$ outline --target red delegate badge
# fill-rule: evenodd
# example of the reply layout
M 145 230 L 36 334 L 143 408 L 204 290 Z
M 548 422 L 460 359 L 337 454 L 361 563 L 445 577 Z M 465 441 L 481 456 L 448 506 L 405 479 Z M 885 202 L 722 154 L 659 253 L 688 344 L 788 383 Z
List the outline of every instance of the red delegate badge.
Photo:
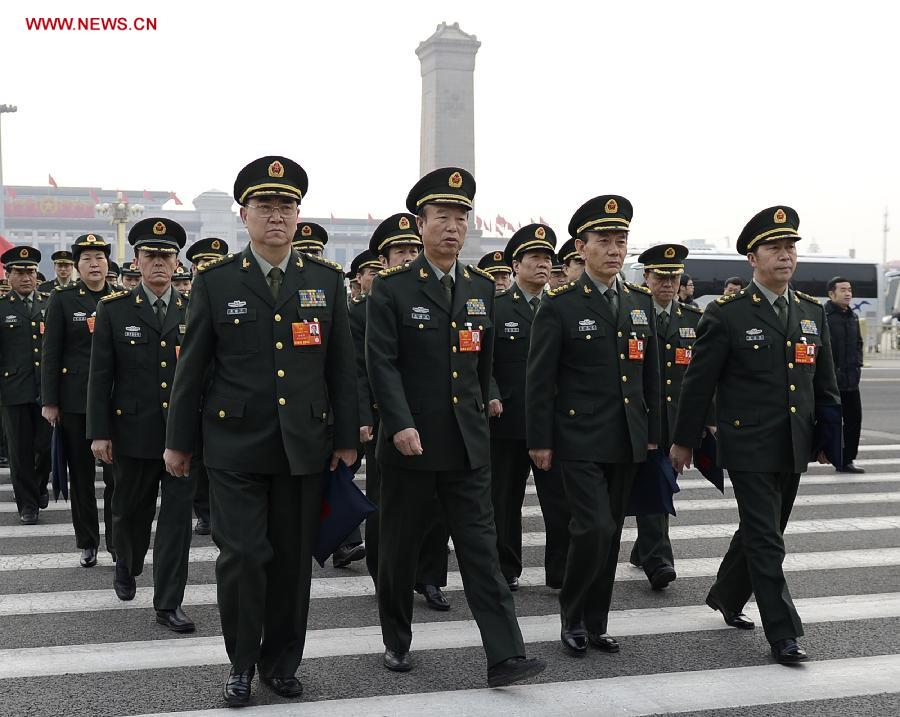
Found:
M 87 327 L 88 327 L 90 333 L 93 334 L 95 325 L 95 316 L 91 316 L 86 318 Z
M 319 320 L 315 320 L 310 322 L 298 322 L 292 323 L 292 331 L 293 345 L 298 347 L 303 346 L 319 346 L 322 342 Z
M 814 365 L 816 362 L 816 344 L 798 343 L 795 346 L 795 362 L 801 364 Z
M 460 330 L 459 335 L 460 351 L 465 352 L 480 352 L 481 348 L 481 330 Z
M 692 348 L 676 348 L 675 353 L 675 361 L 676 365 L 689 365 L 691 361 L 692 357 Z
M 643 339 L 633 338 L 628 340 L 628 358 L 632 360 L 644 360 L 645 340 Z

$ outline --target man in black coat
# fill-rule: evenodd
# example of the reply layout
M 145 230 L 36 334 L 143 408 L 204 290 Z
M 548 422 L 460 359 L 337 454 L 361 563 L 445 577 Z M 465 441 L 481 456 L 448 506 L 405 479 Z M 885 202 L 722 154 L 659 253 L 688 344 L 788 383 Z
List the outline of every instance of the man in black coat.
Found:
M 487 658 L 489 686 L 502 686 L 534 676 L 544 669 L 542 661 L 526 659 L 523 639 L 517 623 L 512 595 L 500 570 L 491 500 L 489 427 L 486 412 L 492 364 L 494 284 L 489 274 L 456 261 L 464 243 L 476 185 L 473 177 L 464 169 L 453 167 L 435 170 L 421 179 L 408 194 L 407 207 L 416 217 L 425 252 L 412 262 L 380 273 L 367 300 L 366 363 L 381 418 L 377 455 L 382 472 L 381 495 L 381 547 L 378 584 L 379 611 L 385 648 L 384 665 L 392 671 L 409 671 L 413 588 L 418 562 L 418 548 L 431 513 L 428 509 L 436 491 L 451 531 L 469 605 L 478 624 Z
M 825 305 L 825 312 L 831 336 L 831 346 L 838 387 L 840 391 L 843 420 L 843 465 L 835 467 L 837 472 L 854 473 L 866 473 L 864 469 L 853 464 L 858 452 L 862 420 L 862 409 L 859 385 L 863 363 L 863 340 L 861 335 L 858 316 L 850 307 L 853 295 L 850 280 L 837 275 L 829 281 L 827 287 L 829 299 Z
M 78 237 L 73 245 L 71 254 L 78 269 L 80 281 L 55 289 L 46 313 L 46 325 L 42 350 L 41 384 L 42 414 L 49 424 L 61 430 L 68 470 L 71 512 L 77 547 L 83 551 L 79 560 L 83 568 L 96 565 L 99 542 L 99 523 L 95 488 L 96 460 L 91 450 L 91 441 L 86 438 L 86 409 L 88 377 L 98 301 L 112 292 L 106 282 L 110 245 L 99 235 L 87 234 Z M 110 553 L 114 553 L 111 504 L 114 482 L 112 471 L 104 471 L 104 510 L 106 545 Z
M 38 266 L 41 256 L 39 251 L 29 246 L 19 246 L 7 250 L 0 258 L 8 274 L 11 290 L 0 302 L 0 401 L 2 405 L 3 425 L 8 442 L 10 474 L 21 523 L 28 525 L 37 523 L 40 509 L 47 507 L 49 500 L 47 486 L 50 470 L 50 428 L 40 415 L 40 393 L 41 351 L 48 296 L 36 290 Z

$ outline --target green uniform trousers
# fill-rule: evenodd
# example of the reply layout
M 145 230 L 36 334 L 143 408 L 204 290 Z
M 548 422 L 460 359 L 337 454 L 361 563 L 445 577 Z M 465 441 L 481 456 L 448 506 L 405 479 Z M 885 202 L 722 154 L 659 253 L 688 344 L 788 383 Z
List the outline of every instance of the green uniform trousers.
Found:
M 642 567 L 649 580 L 656 571 L 665 566 L 674 567 L 674 559 L 672 545 L 668 534 L 669 524 L 669 514 L 636 515 L 637 535 L 630 556 L 631 563 Z

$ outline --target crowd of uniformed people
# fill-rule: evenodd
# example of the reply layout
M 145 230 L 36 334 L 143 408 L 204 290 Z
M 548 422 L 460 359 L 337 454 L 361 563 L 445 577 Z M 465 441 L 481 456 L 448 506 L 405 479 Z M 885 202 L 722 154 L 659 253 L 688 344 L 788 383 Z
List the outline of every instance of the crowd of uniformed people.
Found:
M 177 633 L 196 629 L 182 608 L 192 528 L 215 541 L 218 609 L 231 669 L 223 687 L 226 705 L 247 705 L 254 675 L 280 696 L 297 697 L 310 598 L 311 559 L 320 517 L 324 469 L 365 464 L 366 493 L 377 508 L 332 555 L 336 568 L 363 560 L 376 587 L 386 669 L 409 671 L 414 593 L 436 611 L 452 608 L 444 592 L 451 534 L 470 609 L 482 634 L 490 686 L 508 685 L 540 674 L 545 664 L 527 657 L 512 598 L 522 572 L 522 505 L 529 476 L 533 476 L 546 530 L 545 581 L 559 596 L 563 653 L 577 657 L 592 648 L 615 654 L 621 647 L 607 627 L 622 528 L 637 477 L 651 456 L 681 472 L 710 433 L 717 439 L 717 464 L 729 472 L 741 520 L 706 602 L 733 628 L 755 627 L 742 610 L 753 593 L 773 655 L 782 664 L 804 660 L 801 624 L 782 571 L 784 533 L 800 478 L 813 454 L 815 425 L 852 398 L 836 381 L 826 311 L 818 301 L 789 287 L 797 261 L 799 215 L 787 205 L 769 207 L 749 219 L 736 244 L 754 278 L 735 281 L 703 312 L 691 300 L 685 246 L 664 243 L 643 251 L 644 285 L 622 280 L 633 208 L 622 195 L 600 195 L 587 201 L 573 214 L 563 244 L 548 224 L 528 224 L 474 266 L 460 262 L 476 190 L 475 178 L 461 167 L 440 168 L 419 179 L 406 198 L 406 210 L 384 219 L 347 272 L 323 257 L 326 229 L 298 218 L 309 180 L 301 165 L 285 157 L 267 155 L 240 170 L 233 189 L 251 243 L 238 253 L 214 236 L 194 242 L 180 261 L 187 235 L 175 220 L 151 217 L 135 223 L 128 235 L 135 259 L 118 270 L 101 235 L 85 234 L 53 257 L 57 278 L 38 286 L 39 251 L 20 245 L 2 254 L 9 285 L 0 301 L 0 398 L 11 478 L 22 524 L 34 524 L 47 506 L 52 443 L 67 465 L 72 524 L 82 567 L 95 566 L 102 537 L 94 481 L 102 465 L 104 543 L 115 564 L 113 589 L 120 600 L 132 600 L 152 538 L 155 620 Z M 638 538 L 629 557 L 657 591 L 677 578 L 666 511 L 637 510 Z M 841 339 L 846 361 L 856 361 L 856 339 Z M 846 302 L 834 309 L 847 323 Z

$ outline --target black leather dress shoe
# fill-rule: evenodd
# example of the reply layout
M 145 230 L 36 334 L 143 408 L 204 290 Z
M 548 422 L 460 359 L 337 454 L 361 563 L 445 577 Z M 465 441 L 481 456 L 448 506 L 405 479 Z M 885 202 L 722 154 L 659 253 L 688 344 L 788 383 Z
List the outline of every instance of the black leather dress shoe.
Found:
M 364 543 L 360 543 L 355 545 L 351 545 L 341 546 L 334 552 L 332 557 L 333 567 L 337 568 L 341 568 L 349 566 L 351 562 L 361 560 L 366 557 L 366 549 Z
M 174 609 L 160 609 L 156 610 L 156 622 L 177 633 L 189 633 L 195 631 L 195 624 L 183 611 L 180 606 Z
M 94 567 L 97 562 L 97 549 L 92 547 L 82 549 L 80 560 L 80 566 L 87 568 Z
M 586 654 L 588 642 L 587 632 L 582 623 L 577 624 L 569 627 L 563 626 L 560 636 L 561 642 L 568 652 L 577 656 L 582 656 Z
M 37 524 L 39 515 L 38 510 L 35 509 L 31 510 L 27 509 L 22 511 L 20 515 L 20 520 L 23 525 L 33 525 Z
M 223 689 L 224 699 L 226 703 L 229 707 L 241 707 L 247 705 L 249 702 L 251 691 L 251 684 L 256 668 L 252 666 L 244 671 L 238 672 L 232 667 Z
M 39 495 L 39 505 L 40 509 L 46 509 L 49 504 L 49 492 L 44 492 Z
M 383 663 L 386 668 L 395 672 L 409 672 L 412 666 L 408 652 L 401 653 L 386 649 L 383 656 Z
M 863 468 L 856 466 L 852 461 L 847 464 L 835 470 L 840 473 L 864 474 L 866 472 Z
M 610 653 L 618 653 L 620 650 L 620 646 L 616 639 L 605 633 L 589 633 L 587 635 L 588 642 L 594 647 L 603 651 Z
M 194 532 L 199 535 L 209 535 L 211 531 L 210 525 L 208 521 L 202 518 L 198 518 L 196 524 L 194 528 Z
M 111 560 L 114 564 L 117 563 L 117 555 L 114 549 L 108 548 L 107 549 L 110 555 Z
M 657 591 L 665 589 L 669 584 L 675 580 L 677 576 L 674 567 L 667 565 L 662 565 L 651 575 L 650 582 L 652 589 Z
M 127 568 L 122 561 L 117 561 L 115 569 L 114 584 L 114 589 L 118 598 L 123 601 L 130 601 L 135 597 L 136 591 L 136 583 L 134 578 L 129 572 Z
M 260 681 L 266 685 L 274 692 L 280 696 L 286 698 L 297 698 L 302 696 L 303 688 L 300 680 L 293 676 L 284 678 L 275 676 L 271 677 L 265 677 L 260 674 Z
M 729 610 L 714 600 L 711 596 L 707 596 L 705 603 L 711 608 L 720 612 L 726 624 L 734 628 L 747 630 L 754 629 L 755 623 L 743 613 Z
M 488 669 L 488 683 L 490 687 L 501 687 L 520 682 L 535 676 L 543 672 L 546 666 L 542 660 L 534 658 L 528 659 L 521 657 L 512 657 L 493 666 Z
M 519 578 L 516 576 L 512 576 L 507 578 L 507 582 L 509 589 L 513 592 L 518 590 L 519 586 Z
M 415 589 L 419 594 L 423 595 L 429 608 L 439 611 L 448 611 L 451 606 L 441 590 L 437 585 L 416 585 Z
M 802 649 L 794 638 L 788 638 L 772 643 L 771 648 L 773 657 L 781 664 L 794 664 L 808 660 L 808 654 Z

